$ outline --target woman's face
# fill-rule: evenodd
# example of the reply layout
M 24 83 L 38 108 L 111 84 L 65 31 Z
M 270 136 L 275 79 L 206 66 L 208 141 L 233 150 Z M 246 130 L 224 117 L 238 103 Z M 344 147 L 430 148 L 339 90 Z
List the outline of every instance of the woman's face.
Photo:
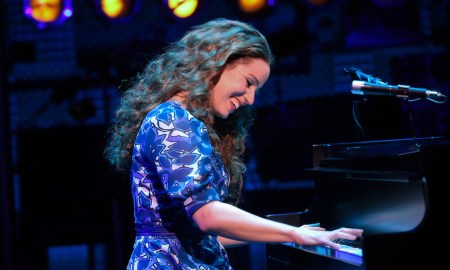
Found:
M 211 100 L 214 111 L 217 116 L 224 119 L 226 118 L 237 109 L 242 106 L 249 105 L 253 105 L 256 91 L 262 87 L 270 76 L 270 67 L 268 63 L 262 59 L 256 58 L 252 58 L 245 62 L 236 62 L 226 67 L 225 68 L 217 84 L 213 88 L 211 94 Z

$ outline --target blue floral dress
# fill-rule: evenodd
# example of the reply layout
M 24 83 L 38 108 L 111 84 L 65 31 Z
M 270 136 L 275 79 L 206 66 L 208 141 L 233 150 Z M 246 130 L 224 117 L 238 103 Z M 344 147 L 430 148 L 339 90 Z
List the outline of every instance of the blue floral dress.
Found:
M 134 208 L 136 236 L 132 254 L 128 263 L 127 269 L 220 269 L 231 270 L 227 254 L 215 235 L 202 232 L 192 220 L 192 215 L 202 206 L 212 201 L 223 201 L 226 196 L 230 178 L 220 158 L 217 157 L 211 145 L 206 127 L 203 123 L 194 117 L 178 103 L 169 101 L 159 105 L 149 112 L 142 124 L 135 141 L 132 158 L 131 185 Z

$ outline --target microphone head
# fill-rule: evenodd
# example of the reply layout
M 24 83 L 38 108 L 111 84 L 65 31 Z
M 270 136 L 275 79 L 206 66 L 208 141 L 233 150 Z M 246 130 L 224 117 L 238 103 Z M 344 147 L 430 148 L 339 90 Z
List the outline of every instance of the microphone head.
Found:
M 360 79 L 358 75 L 358 72 L 362 71 L 361 70 L 357 68 L 352 67 L 348 68 L 344 67 L 346 68 L 343 69 L 344 75 L 348 75 L 350 76 L 352 80 L 356 80 Z
M 352 91 L 351 89 L 352 94 L 363 95 L 364 95 L 364 93 L 362 89 L 364 85 L 364 83 L 363 81 L 359 81 L 355 80 L 353 81 L 352 82 Z
M 361 81 L 356 80 L 352 81 L 352 89 L 355 90 L 361 90 L 364 85 L 364 82 L 362 81 Z

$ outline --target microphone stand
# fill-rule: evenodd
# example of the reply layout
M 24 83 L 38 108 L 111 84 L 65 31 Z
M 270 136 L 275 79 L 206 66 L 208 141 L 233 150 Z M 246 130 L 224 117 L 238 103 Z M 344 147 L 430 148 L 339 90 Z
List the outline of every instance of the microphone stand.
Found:
M 411 148 L 413 149 L 411 150 L 417 151 L 419 150 L 421 146 L 417 141 L 417 137 L 416 135 L 414 122 L 411 108 L 408 96 L 403 99 L 406 100 L 407 109 L 409 121 L 411 131 L 412 135 L 413 142 L 414 144 Z
M 344 75 L 349 75 L 352 80 L 359 80 L 366 81 L 371 83 L 388 84 L 377 77 L 363 73 L 361 70 L 353 67 L 349 68 L 351 69 L 344 68 Z M 410 127 L 413 141 L 413 145 L 411 150 L 418 151 L 420 147 L 420 144 L 418 144 L 415 130 L 413 117 L 411 107 L 409 103 L 409 98 L 410 97 L 406 96 L 402 99 L 406 101 Z M 363 140 L 365 140 L 365 136 L 364 131 L 358 119 L 359 117 L 359 113 L 358 106 L 360 102 L 366 101 L 365 95 L 361 100 L 353 101 L 353 109 L 352 107 L 353 117 L 355 122 L 362 134 Z
M 364 142 L 366 139 L 365 132 L 359 120 L 360 118 L 360 109 L 359 111 L 360 106 L 359 106 L 361 103 L 366 101 L 366 98 L 364 97 L 361 98 L 352 100 L 352 114 L 354 121 L 356 125 L 356 128 L 360 131 L 362 139 Z
M 353 98 L 352 103 L 352 114 L 356 127 L 361 134 L 361 140 L 365 142 L 366 138 L 364 129 L 359 120 L 360 118 L 360 104 L 366 102 L 366 99 L 367 100 L 365 96 L 362 96 L 357 99 Z M 344 75 L 346 75 L 350 76 L 352 81 L 357 80 L 365 80 L 369 81 L 371 79 L 369 78 L 360 79 L 360 75 L 359 71 L 361 70 L 352 67 L 351 69 L 344 68 Z

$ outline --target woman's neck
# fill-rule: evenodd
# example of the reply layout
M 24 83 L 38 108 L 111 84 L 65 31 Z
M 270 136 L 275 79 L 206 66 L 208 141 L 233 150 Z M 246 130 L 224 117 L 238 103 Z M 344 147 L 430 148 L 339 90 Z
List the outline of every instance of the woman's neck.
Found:
M 188 92 L 182 92 L 173 96 L 168 100 L 173 101 L 174 101 L 178 103 L 184 107 L 186 107 L 186 103 Z

